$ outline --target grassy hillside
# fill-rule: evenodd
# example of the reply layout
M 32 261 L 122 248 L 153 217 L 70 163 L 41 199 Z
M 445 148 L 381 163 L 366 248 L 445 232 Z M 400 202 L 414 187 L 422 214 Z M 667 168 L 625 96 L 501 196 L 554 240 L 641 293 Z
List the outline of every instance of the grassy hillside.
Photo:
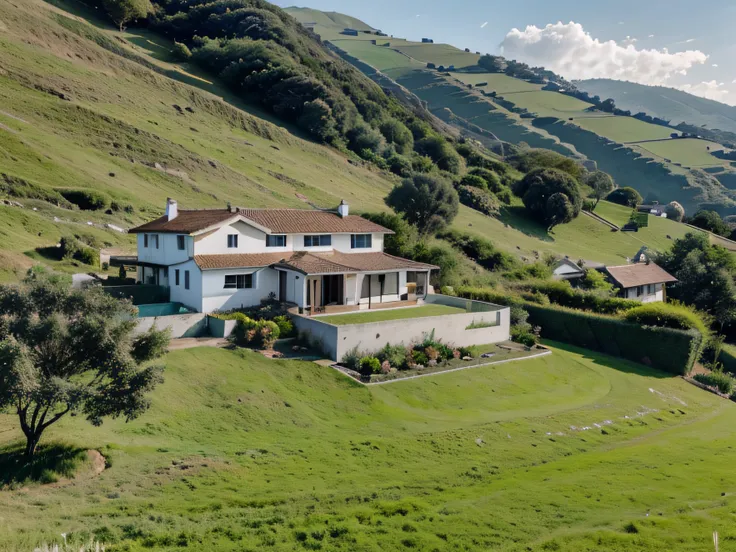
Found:
M 594 105 L 557 92 L 540 90 L 543 86 L 501 74 L 484 72 L 477 66 L 479 55 L 444 44 L 422 44 L 401 39 L 370 36 L 346 37 L 336 34 L 337 26 L 315 29 L 323 37 L 360 62 L 355 64 L 368 75 L 376 77 L 370 66 L 386 74 L 428 103 L 430 110 L 440 118 L 478 136 L 551 149 L 567 155 L 585 157 L 596 162 L 601 169 L 612 174 L 619 184 L 635 187 L 649 200 L 664 202 L 675 200 L 683 204 L 688 212 L 695 212 L 702 204 L 717 205 L 723 215 L 736 212 L 733 166 L 710 154 L 709 150 L 724 149 L 707 140 L 674 140 L 669 136 L 676 130 L 632 118 L 590 110 Z M 429 63 L 446 68 L 451 65 L 468 72 L 453 72 L 448 75 L 418 67 Z M 701 173 L 697 169 L 709 169 L 711 176 Z
M 645 85 L 608 79 L 579 80 L 578 86 L 592 95 L 598 95 L 603 98 L 613 98 L 619 108 L 636 113 L 642 111 L 650 115 L 669 120 L 674 125 L 684 122 L 697 126 L 705 125 L 709 128 L 732 132 L 736 132 L 736 107 L 728 105 L 671 88 Z
M 394 178 L 365 168 L 333 150 L 299 138 L 294 130 L 273 125 L 261 110 L 242 103 L 192 66 L 171 64 L 171 44 L 147 33 L 133 30 L 121 35 L 72 3 L 73 12 L 62 11 L 40 0 L 29 0 L 23 4 L 1 3 L 0 18 L 6 30 L 0 37 L 0 173 L 0 199 L 10 196 L 24 207 L 0 205 L 1 279 L 14 278 L 38 256 L 34 248 L 54 246 L 62 235 L 82 232 L 93 236 L 103 246 L 133 247 L 129 236 L 103 228 L 108 222 L 124 229 L 159 215 L 168 196 L 177 198 L 183 207 L 224 206 L 228 200 L 235 205 L 308 207 L 307 201 L 322 206 L 336 205 L 343 197 L 359 210 L 384 209 L 382 199 L 393 184 Z M 58 191 L 71 188 L 100 190 L 122 207 L 131 209 L 111 212 L 71 210 L 40 201 L 43 197 L 63 205 Z
M 736 417 L 735 405 L 683 382 L 637 365 L 586 352 L 559 348 L 549 357 L 368 388 L 362 387 L 328 368 L 295 361 L 269 361 L 254 353 L 199 349 L 169 354 L 165 382 L 154 394 L 152 409 L 134 422 L 111 421 L 96 429 L 72 417 L 51 432 L 50 440 L 62 438 L 71 450 L 98 448 L 111 465 L 99 476 L 46 486 L 13 483 L 8 471 L 0 476 L 13 487 L 0 491 L 0 551 L 30 550 L 40 542 L 59 541 L 62 531 L 74 542 L 91 535 L 129 551 L 194 549 L 203 550 L 500 550 L 707 550 L 715 529 L 724 543 L 735 537 L 731 515 L 734 506 L 731 453 Z M 10 417 L 0 417 L 0 439 L 5 447 L 20 436 Z

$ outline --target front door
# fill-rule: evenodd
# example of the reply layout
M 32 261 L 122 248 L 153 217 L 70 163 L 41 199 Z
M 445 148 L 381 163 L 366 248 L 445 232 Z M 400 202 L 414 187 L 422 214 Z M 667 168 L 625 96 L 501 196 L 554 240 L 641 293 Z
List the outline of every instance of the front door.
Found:
M 279 271 L 279 302 L 286 302 L 287 288 L 287 273 L 283 271 Z

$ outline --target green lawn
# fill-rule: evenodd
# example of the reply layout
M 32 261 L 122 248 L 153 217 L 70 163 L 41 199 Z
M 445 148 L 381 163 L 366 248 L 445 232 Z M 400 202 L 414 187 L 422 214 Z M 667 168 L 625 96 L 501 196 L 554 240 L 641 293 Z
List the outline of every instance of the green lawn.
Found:
M 429 317 L 465 313 L 465 309 L 443 305 L 432 304 L 413 307 L 409 307 L 393 309 L 379 309 L 370 311 L 336 315 L 321 316 L 314 319 L 327 323 L 335 325 L 350 325 L 395 320 Z
M 475 85 L 485 82 L 489 84 L 476 88 L 489 92 L 494 91 L 501 95 L 517 92 L 531 92 L 541 90 L 542 85 L 534 84 L 499 73 L 452 73 L 452 77 L 457 79 L 466 84 L 471 84 Z
M 591 116 L 591 113 L 584 111 L 593 105 L 568 95 L 552 91 L 536 91 L 534 92 L 524 92 L 508 94 L 503 95 L 505 99 L 513 103 L 518 107 L 527 109 L 531 112 L 536 113 L 541 117 L 556 117 L 564 119 L 575 116 Z
M 62 532 L 74 543 L 93 535 L 130 552 L 188 550 L 324 550 L 356 552 L 386 550 L 484 550 L 709 551 L 714 529 L 726 545 L 736 537 L 732 516 L 736 506 L 732 448 L 736 435 L 736 406 L 683 381 L 640 366 L 584 351 L 554 347 L 553 356 L 366 388 L 328 368 L 297 361 L 269 361 L 257 353 L 200 348 L 169 354 L 164 385 L 155 391 L 150 412 L 136 421 L 112 420 L 95 429 L 80 418 L 68 418 L 45 438 L 46 444 L 63 440 L 71 447 L 100 449 L 111 464 L 101 475 L 55 486 L 26 483 L 0 491 L 0 551 L 31 550 L 42 542 L 60 542 Z M 21 438 L 12 416 L 0 416 L 0 439 L 4 445 Z
M 656 140 L 669 138 L 670 134 L 672 130 L 665 127 L 644 122 L 632 117 L 613 116 L 611 117 L 583 118 L 576 118 L 573 123 L 585 129 L 619 143 L 636 142 L 647 140 Z
M 709 151 L 717 151 L 725 149 L 719 144 L 705 140 L 685 138 L 687 139 L 674 139 L 637 144 L 637 146 L 644 150 L 645 155 L 652 154 L 656 158 L 663 160 L 667 159 L 681 164 L 688 167 L 699 167 L 730 166 L 728 161 L 722 160 L 710 154 Z
M 414 42 L 402 41 L 401 42 L 390 39 L 391 47 L 405 54 L 414 59 L 424 63 L 435 63 L 439 68 L 440 64 L 446 68 L 453 64 L 457 69 L 476 65 L 480 56 L 474 53 L 468 53 L 453 46 L 446 44 L 426 44 Z
M 331 42 L 351 55 L 381 71 L 422 69 L 427 65 L 412 60 L 406 56 L 390 48 L 371 44 L 371 42 L 366 40 L 332 40 Z

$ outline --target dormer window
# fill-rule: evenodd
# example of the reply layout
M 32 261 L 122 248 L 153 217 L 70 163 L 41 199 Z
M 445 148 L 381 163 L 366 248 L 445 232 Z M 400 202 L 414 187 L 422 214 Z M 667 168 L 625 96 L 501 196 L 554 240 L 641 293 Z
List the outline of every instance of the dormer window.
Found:
M 230 248 L 237 248 L 238 246 L 238 234 L 229 234 L 227 240 L 227 247 Z
M 351 249 L 370 249 L 372 246 L 372 234 L 351 234 Z
M 327 234 L 328 235 L 304 235 L 304 247 L 318 247 L 331 246 L 331 235 Z
M 286 247 L 286 235 L 266 235 L 266 247 Z

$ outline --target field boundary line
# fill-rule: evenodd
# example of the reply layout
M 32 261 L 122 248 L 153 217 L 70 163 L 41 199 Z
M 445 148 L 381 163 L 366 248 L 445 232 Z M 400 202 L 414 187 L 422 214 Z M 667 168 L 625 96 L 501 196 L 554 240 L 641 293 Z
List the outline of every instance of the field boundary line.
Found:
M 421 378 L 440 375 L 465 370 L 494 365 L 499 365 L 507 363 L 533 359 L 553 354 L 550 349 L 545 351 L 528 356 L 485 363 L 476 365 L 464 366 L 436 372 L 421 374 L 377 382 L 372 382 L 366 383 L 353 378 L 338 368 L 333 363 L 330 367 L 337 371 L 344 376 L 359 382 L 362 386 L 371 386 L 391 384 Z

